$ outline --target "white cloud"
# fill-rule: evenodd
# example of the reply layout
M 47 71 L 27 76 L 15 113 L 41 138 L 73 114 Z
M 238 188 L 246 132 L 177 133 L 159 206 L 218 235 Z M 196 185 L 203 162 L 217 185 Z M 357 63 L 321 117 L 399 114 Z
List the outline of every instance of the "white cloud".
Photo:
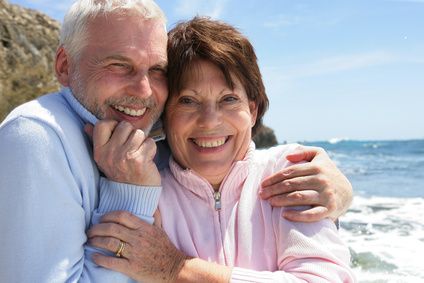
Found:
M 330 74 L 340 72 L 376 66 L 395 62 L 399 61 L 399 57 L 391 53 L 382 51 L 378 51 L 374 52 L 364 53 L 336 56 L 319 59 L 314 62 L 292 66 L 284 68 L 269 67 L 264 69 L 266 73 L 279 73 L 279 80 L 291 80 L 306 77 L 310 77 Z
M 178 17 L 191 17 L 196 15 L 209 16 L 216 19 L 220 17 L 222 14 L 228 1 L 229 0 L 218 0 L 214 1 L 204 0 L 180 0 L 176 5 L 175 11 Z

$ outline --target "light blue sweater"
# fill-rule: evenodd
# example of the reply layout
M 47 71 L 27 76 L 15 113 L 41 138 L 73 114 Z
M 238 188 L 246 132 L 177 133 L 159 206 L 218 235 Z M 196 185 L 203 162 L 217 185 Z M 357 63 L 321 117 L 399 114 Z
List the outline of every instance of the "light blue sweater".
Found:
M 85 232 L 92 222 L 97 223 L 100 216 L 107 212 L 115 210 L 126 210 L 134 212 L 148 222 L 153 223 L 153 214 L 157 207 L 161 189 L 157 187 L 139 187 L 111 182 L 101 177 L 92 156 L 92 147 L 83 130 L 84 125 L 88 122 L 94 124 L 98 120 L 82 106 L 73 96 L 67 88 L 60 92 L 47 95 L 16 108 L 3 122 L 0 128 L 0 282 L 126 282 L 131 280 L 121 274 L 98 267 L 91 260 L 91 248 L 84 245 L 87 239 Z M 100 196 L 102 200 L 101 207 L 97 208 Z

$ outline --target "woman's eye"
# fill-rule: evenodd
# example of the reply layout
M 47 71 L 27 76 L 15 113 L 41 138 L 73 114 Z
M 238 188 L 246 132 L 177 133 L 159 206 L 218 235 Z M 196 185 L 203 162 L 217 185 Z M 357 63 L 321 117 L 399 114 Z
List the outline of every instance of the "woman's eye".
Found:
M 225 102 L 229 103 L 238 101 L 238 98 L 234 96 L 227 96 L 223 98 L 223 102 Z
M 192 105 L 196 103 L 196 102 L 193 98 L 185 96 L 186 97 L 180 97 L 178 101 L 180 104 L 187 105 Z

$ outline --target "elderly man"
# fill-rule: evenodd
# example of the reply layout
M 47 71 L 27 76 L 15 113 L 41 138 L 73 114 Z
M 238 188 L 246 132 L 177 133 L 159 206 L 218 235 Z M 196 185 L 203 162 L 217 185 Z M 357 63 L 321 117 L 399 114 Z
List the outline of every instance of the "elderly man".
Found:
M 124 282 L 129 279 L 121 274 L 98 267 L 91 260 L 91 251 L 86 245 L 86 229 L 104 213 L 116 210 L 125 210 L 128 204 L 121 202 L 114 192 L 121 190 L 134 195 L 133 201 L 139 204 L 137 216 L 152 224 L 160 193 L 158 168 L 166 165 L 168 152 L 164 144 L 158 143 L 158 155 L 154 142 L 146 136 L 160 116 L 167 98 L 166 67 L 167 63 L 165 19 L 159 7 L 151 0 L 125 1 L 101 0 L 97 1 L 79 0 L 71 7 L 64 20 L 55 65 L 57 78 L 64 88 L 59 92 L 47 95 L 16 108 L 2 123 L 0 129 L 0 214 L 2 255 L 0 259 L 0 274 L 3 282 Z M 301 215 L 294 213 L 285 216 L 299 220 L 327 217 L 335 218 L 346 210 L 351 198 L 351 185 L 332 163 L 323 151 L 308 148 L 292 156 L 293 161 L 314 159 L 309 163 L 295 166 L 289 171 L 283 171 L 271 177 L 265 184 L 262 197 L 270 199 L 273 205 L 313 204 L 315 208 Z M 108 181 L 103 178 L 93 159 L 90 141 L 83 130 L 86 123 L 95 124 L 98 119 L 109 119 L 120 122 L 115 131 L 132 131 L 132 127 L 139 129 L 132 134 L 139 135 L 143 141 L 134 154 L 143 159 L 144 166 L 139 170 L 140 182 L 147 186 L 141 189 L 134 186 Z M 110 198 L 109 207 L 97 207 L 100 198 Z M 299 195 L 307 197 L 296 200 Z

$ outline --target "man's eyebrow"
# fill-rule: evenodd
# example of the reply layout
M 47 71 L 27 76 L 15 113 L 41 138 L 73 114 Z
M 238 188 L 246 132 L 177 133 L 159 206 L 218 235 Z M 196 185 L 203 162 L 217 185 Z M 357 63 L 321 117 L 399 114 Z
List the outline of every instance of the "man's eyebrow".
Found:
M 105 57 L 99 60 L 99 62 L 103 63 L 104 62 L 116 60 L 119 61 L 131 62 L 132 61 L 128 58 L 124 56 L 120 55 L 111 55 L 106 57 Z
M 161 69 L 167 70 L 168 66 L 168 65 L 167 61 L 161 61 L 157 63 L 153 66 L 156 67 L 163 68 Z

